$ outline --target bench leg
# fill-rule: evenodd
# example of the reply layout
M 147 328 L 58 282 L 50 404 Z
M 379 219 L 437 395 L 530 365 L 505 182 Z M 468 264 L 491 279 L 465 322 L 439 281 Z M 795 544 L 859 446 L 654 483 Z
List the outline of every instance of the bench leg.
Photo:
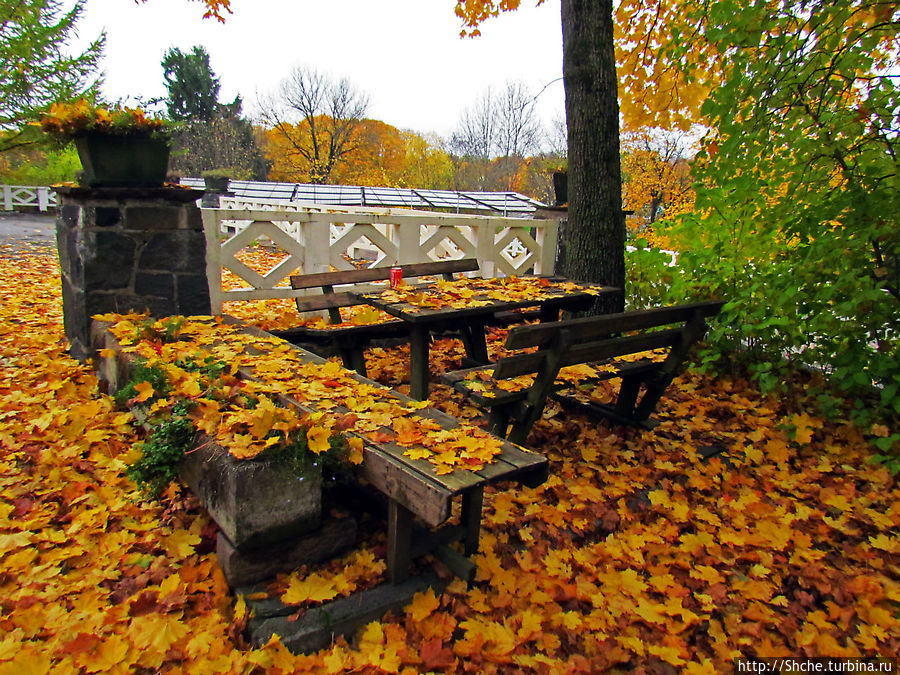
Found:
M 364 348 L 360 347 L 356 348 L 342 347 L 340 350 L 341 357 L 345 368 L 355 371 L 365 377 L 367 373 L 366 368 L 365 355 Z
M 389 500 L 388 525 L 387 568 L 389 582 L 393 584 L 399 584 L 408 578 L 411 559 L 411 539 L 413 519 L 412 513 L 394 500 Z
M 646 391 L 640 402 L 636 407 L 634 414 L 634 419 L 640 422 L 646 421 L 655 410 L 658 403 L 671 382 L 672 378 L 665 378 L 664 380 L 647 384 Z
M 545 304 L 540 306 L 539 311 L 539 322 L 542 323 L 558 321 L 560 318 L 560 308 L 556 305 L 549 306 Z
M 489 432 L 501 438 L 505 438 L 509 423 L 509 414 L 507 410 L 499 406 L 495 406 L 490 409 L 488 416 L 488 421 L 487 428 Z
M 480 533 L 480 525 L 483 502 L 483 487 L 478 487 L 464 492 L 462 500 L 461 523 L 465 529 L 464 550 L 466 556 L 471 556 L 478 552 Z
M 623 378 L 620 388 L 615 407 L 615 411 L 619 414 L 629 417 L 633 415 L 637 399 L 641 385 L 644 381 L 644 377 L 635 376 Z
M 508 436 L 508 440 L 513 443 L 520 445 L 524 445 L 531 429 L 537 420 L 541 417 L 546 399 L 539 407 L 528 402 L 523 403 L 519 413 L 518 419 L 514 418 L 513 426 Z
M 426 400 L 428 396 L 429 341 L 429 331 L 426 327 L 419 325 L 413 325 L 411 330 L 410 351 L 410 397 L 419 400 Z
M 513 427 L 509 434 L 508 439 L 509 441 L 518 445 L 524 445 L 534 421 L 526 420 L 526 421 L 514 423 Z

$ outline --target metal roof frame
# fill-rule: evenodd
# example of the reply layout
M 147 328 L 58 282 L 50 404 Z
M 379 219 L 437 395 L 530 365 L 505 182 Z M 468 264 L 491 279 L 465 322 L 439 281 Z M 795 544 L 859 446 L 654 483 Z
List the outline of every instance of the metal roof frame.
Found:
M 302 202 L 326 205 L 345 206 L 403 207 L 425 209 L 448 209 L 459 213 L 472 212 L 528 217 L 538 208 L 546 207 L 543 203 L 517 192 L 482 192 L 358 186 L 268 182 L 230 180 L 229 189 L 237 199 L 271 199 L 289 202 Z M 200 178 L 182 178 L 179 183 L 189 187 L 203 189 L 204 181 Z

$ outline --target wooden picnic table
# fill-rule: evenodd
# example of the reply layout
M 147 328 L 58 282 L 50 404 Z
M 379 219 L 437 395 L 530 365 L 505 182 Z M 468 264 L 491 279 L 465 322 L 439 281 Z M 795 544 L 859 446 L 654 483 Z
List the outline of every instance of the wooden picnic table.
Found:
M 502 442 L 499 454 L 480 468 L 458 468 L 448 473 L 439 472 L 427 459 L 409 457 L 405 448 L 385 438 L 376 442 L 366 434 L 359 435 L 351 426 L 344 433 L 358 435 L 364 440 L 364 460 L 357 470 L 358 475 L 388 498 L 388 535 L 387 570 L 390 583 L 399 583 L 407 578 L 411 559 L 433 550 L 458 575 L 470 581 L 474 578 L 475 566 L 468 558 L 478 552 L 484 487 L 493 483 L 513 481 L 532 488 L 547 480 L 549 466 L 547 458 L 507 442 Z M 299 391 L 289 395 L 279 395 L 283 403 L 304 411 L 325 411 L 337 415 L 347 415 L 351 410 L 333 401 L 322 401 L 319 396 L 297 398 Z M 377 402 L 394 401 L 404 405 L 411 400 L 399 392 L 364 377 L 355 372 L 342 369 L 343 373 L 364 388 Z M 416 405 L 416 415 L 440 426 L 443 431 L 457 429 L 463 423 L 435 408 Z M 291 348 L 301 362 L 325 366 L 325 359 L 292 344 Z M 228 317 L 225 321 L 241 326 L 243 332 L 268 340 L 271 334 Z M 459 497 L 461 505 L 459 525 L 455 527 L 447 524 L 453 513 L 452 504 L 455 497 Z M 429 528 L 440 528 L 433 532 L 413 531 L 413 517 L 417 517 Z M 257 379 L 252 369 L 241 368 L 238 373 L 246 379 Z M 447 545 L 456 541 L 463 543 L 462 556 Z
M 596 284 L 575 282 L 559 277 L 491 278 L 465 278 L 453 281 L 437 281 L 420 285 L 360 294 L 361 300 L 407 323 L 410 329 L 410 397 L 420 400 L 427 399 L 430 336 L 432 331 L 448 328 L 460 332 L 470 364 L 489 364 L 484 328 L 498 313 L 538 307 L 541 322 L 559 320 L 561 311 L 579 311 L 589 308 L 597 296 L 621 292 L 618 288 Z

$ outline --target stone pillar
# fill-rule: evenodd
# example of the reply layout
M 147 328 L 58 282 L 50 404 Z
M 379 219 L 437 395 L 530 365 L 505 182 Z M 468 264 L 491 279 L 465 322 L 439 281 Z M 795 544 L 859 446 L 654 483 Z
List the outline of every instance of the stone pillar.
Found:
M 179 187 L 141 188 L 99 188 L 61 187 L 57 190 L 61 200 L 57 222 L 57 241 L 61 268 L 65 332 L 74 357 L 85 360 L 90 354 L 90 325 L 92 315 L 111 312 L 146 311 L 157 317 L 176 315 L 207 315 L 211 313 L 210 297 L 206 274 L 206 246 L 200 211 L 196 204 L 203 192 Z

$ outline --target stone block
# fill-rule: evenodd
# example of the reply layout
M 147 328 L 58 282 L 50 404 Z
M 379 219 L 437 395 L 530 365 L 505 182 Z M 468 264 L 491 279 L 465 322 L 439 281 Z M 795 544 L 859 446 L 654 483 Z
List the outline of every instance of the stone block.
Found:
M 70 227 L 65 218 L 59 217 L 56 224 L 57 247 L 62 274 L 69 276 L 73 280 L 81 280 L 83 272 L 82 260 L 77 248 L 77 244 L 79 236 L 79 230 L 74 227 Z
M 164 206 L 127 206 L 125 210 L 124 227 L 129 230 L 148 231 L 174 230 L 178 228 L 182 208 L 178 206 L 162 205 Z
M 57 220 L 58 226 L 73 229 L 78 226 L 82 209 L 78 205 L 70 204 L 63 204 L 59 210 L 59 216 Z
M 356 541 L 357 523 L 351 516 L 346 518 L 325 520 L 319 529 L 269 546 L 248 551 L 239 551 L 221 532 L 218 537 L 217 550 L 217 559 L 227 581 L 232 588 L 255 583 L 298 568 L 303 565 L 315 564 L 331 558 L 354 545 Z
M 63 318 L 65 334 L 70 344 L 70 353 L 74 358 L 82 360 L 86 357 L 89 343 L 89 320 L 86 310 L 86 299 L 83 290 L 75 284 L 71 283 L 65 274 L 62 277 L 62 296 L 65 309 Z
M 177 282 L 177 304 L 179 308 L 179 313 L 187 316 L 196 315 L 211 315 L 211 306 L 208 281 L 205 274 L 180 274 L 176 276 Z
M 321 497 L 322 477 L 321 466 L 311 462 L 305 473 L 301 474 L 291 465 L 282 461 L 267 459 L 237 459 L 214 443 L 208 442 L 186 456 L 181 469 L 181 478 L 198 497 L 227 538 L 238 549 L 243 551 L 261 547 L 306 533 L 319 527 L 321 523 Z
M 180 230 L 172 232 L 158 233 L 152 236 L 144 247 L 140 257 L 139 268 L 143 270 L 168 270 L 179 273 L 194 273 L 205 271 L 205 239 L 203 233 L 189 230 Z
M 94 212 L 94 219 L 93 224 L 99 228 L 104 228 L 113 227 L 121 223 L 121 213 L 119 207 L 95 207 Z
M 135 282 L 134 289 L 136 294 L 142 296 L 152 296 L 168 298 L 173 298 L 175 291 L 175 281 L 174 277 L 171 273 L 161 272 L 138 272 L 135 277 Z
M 184 219 L 185 217 L 185 228 L 189 230 L 203 231 L 203 224 L 201 210 L 198 208 L 195 207 L 191 208 L 185 208 Z
M 156 317 L 177 314 L 210 314 L 209 290 L 197 287 L 201 278 L 205 281 L 205 242 L 199 210 L 194 202 L 201 196 L 201 192 L 176 188 L 62 188 L 58 190 L 62 200 L 57 221 L 57 237 L 64 292 L 63 302 L 66 336 L 73 345 L 72 354 L 87 351 L 90 316 L 107 312 L 147 311 Z M 188 292 L 178 299 L 179 285 L 176 275 L 190 275 L 180 285 Z
M 84 285 L 87 292 L 96 291 L 130 289 L 134 269 L 136 245 L 134 240 L 128 236 L 115 231 L 102 231 L 94 230 L 83 233 L 82 260 L 84 267 Z
M 177 314 L 174 302 L 167 298 L 157 298 L 149 296 L 139 296 L 129 293 L 105 292 L 92 292 L 85 295 L 85 316 L 90 320 L 95 314 L 136 312 L 141 313 L 145 312 L 155 317 L 171 316 Z
M 250 621 L 251 642 L 258 647 L 264 644 L 275 634 L 280 636 L 282 644 L 294 653 L 312 652 L 327 646 L 339 635 L 351 636 L 359 628 L 372 621 L 380 619 L 389 611 L 398 611 L 410 603 L 416 593 L 435 587 L 437 593 L 443 592 L 444 584 L 433 574 L 427 574 L 417 577 L 413 577 L 400 584 L 382 584 L 372 589 L 354 594 L 346 598 L 341 598 L 319 607 L 308 610 L 297 620 L 292 621 L 289 616 L 280 616 Z M 248 600 L 248 606 L 253 609 L 253 602 Z

